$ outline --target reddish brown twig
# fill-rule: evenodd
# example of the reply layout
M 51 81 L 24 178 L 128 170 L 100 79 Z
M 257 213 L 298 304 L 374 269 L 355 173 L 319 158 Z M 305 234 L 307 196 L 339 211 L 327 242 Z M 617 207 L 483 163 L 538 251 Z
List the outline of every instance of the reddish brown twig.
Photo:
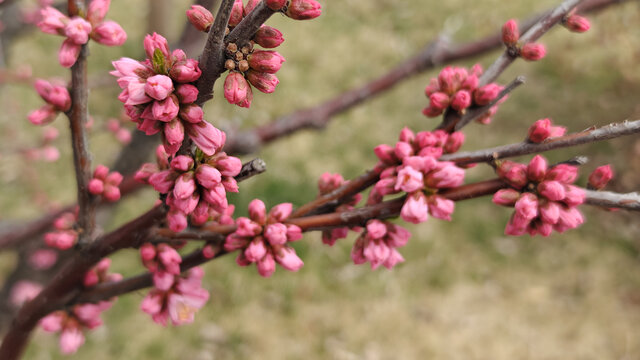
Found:
M 560 148 L 575 146 L 593 142 L 607 140 L 622 136 L 640 133 L 640 120 L 628 121 L 620 123 L 614 123 L 595 129 L 589 129 L 579 132 L 566 135 L 561 137 L 551 138 L 539 144 L 528 142 L 524 142 L 496 147 L 477 151 L 455 153 L 441 156 L 440 160 L 445 161 L 453 161 L 461 165 L 482 162 L 486 162 L 503 158 L 543 152 Z

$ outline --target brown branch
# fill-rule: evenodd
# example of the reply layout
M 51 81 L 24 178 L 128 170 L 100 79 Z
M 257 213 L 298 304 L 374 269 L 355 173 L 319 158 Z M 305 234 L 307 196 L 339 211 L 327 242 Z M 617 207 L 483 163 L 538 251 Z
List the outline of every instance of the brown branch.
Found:
M 243 42 L 248 42 L 255 34 L 262 24 L 264 24 L 276 11 L 269 9 L 265 2 L 261 1 L 247 16 L 243 18 L 241 22 L 230 32 L 226 39 L 226 43 L 235 43 L 239 45 L 244 45 Z
M 243 181 L 252 177 L 259 174 L 263 173 L 267 170 L 265 161 L 260 158 L 256 158 L 244 164 L 243 165 L 239 174 L 235 177 L 236 181 Z
M 640 211 L 640 194 L 636 193 L 637 192 L 624 194 L 606 191 L 597 191 L 584 189 L 587 195 L 586 204 L 608 208 L 618 208 L 636 211 Z
M 634 134 L 640 132 L 640 120 L 626 121 L 619 123 L 614 123 L 595 129 L 588 129 L 584 131 L 570 134 L 561 137 L 551 138 L 539 144 L 528 142 L 524 142 L 496 147 L 477 151 L 467 152 L 460 152 L 452 154 L 444 155 L 439 159 L 443 161 L 453 161 L 460 165 L 481 162 L 487 162 L 503 158 L 543 152 L 560 148 L 575 146 L 593 142 L 607 140 L 622 136 Z
M 213 87 L 215 82 L 220 76 L 224 69 L 224 62 L 225 58 L 224 51 L 224 41 L 225 33 L 233 6 L 235 0 L 222 0 L 220 7 L 209 33 L 206 44 L 201 56 L 199 64 L 202 74 L 196 84 L 199 92 L 196 104 L 201 106 L 207 101 L 213 98 Z

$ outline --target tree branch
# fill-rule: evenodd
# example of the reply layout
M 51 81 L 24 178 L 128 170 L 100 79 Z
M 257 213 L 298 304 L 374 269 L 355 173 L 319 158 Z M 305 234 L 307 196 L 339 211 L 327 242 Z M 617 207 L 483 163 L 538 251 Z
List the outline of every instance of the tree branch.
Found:
M 597 191 L 584 189 L 587 195 L 586 204 L 608 208 L 618 208 L 636 211 L 640 211 L 640 195 L 636 192 L 624 194 L 606 191 Z

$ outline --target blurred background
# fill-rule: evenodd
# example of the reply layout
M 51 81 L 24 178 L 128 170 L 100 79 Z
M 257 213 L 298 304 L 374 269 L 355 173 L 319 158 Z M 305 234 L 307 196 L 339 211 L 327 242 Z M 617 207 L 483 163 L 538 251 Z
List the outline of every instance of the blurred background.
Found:
M 105 326 L 88 333 L 86 343 L 72 359 L 421 359 L 640 359 L 640 280 L 640 244 L 638 214 L 581 207 L 587 221 L 580 229 L 549 237 L 505 237 L 502 232 L 512 210 L 493 205 L 488 197 L 457 203 L 452 223 L 432 219 L 419 226 L 406 226 L 414 233 L 408 245 L 400 250 L 407 261 L 391 271 L 353 265 L 349 255 L 354 235 L 330 248 L 321 243 L 319 233 L 310 233 L 294 246 L 306 265 L 296 274 L 279 268 L 269 280 L 260 277 L 254 267 L 240 268 L 229 255 L 207 264 L 204 285 L 211 293 L 210 303 L 197 313 L 194 325 L 162 328 L 138 309 L 145 290 L 124 296 L 104 315 Z M 377 77 L 416 53 L 439 35 L 446 34 L 455 45 L 493 34 L 510 18 L 526 18 L 559 4 L 558 0 L 523 1 L 325 0 L 322 17 L 303 23 L 276 15 L 267 23 L 283 32 L 286 40 L 277 50 L 288 60 L 278 74 L 280 82 L 274 95 L 256 93 L 250 111 L 230 105 L 220 96 L 222 80 L 216 86 L 216 97 L 205 107 L 205 118 L 222 129 L 248 129 L 304 107 L 312 106 Z M 629 1 L 589 16 L 593 29 L 581 35 L 557 27 L 542 38 L 549 55 L 537 63 L 516 62 L 497 81 L 503 85 L 522 74 L 528 79 L 501 107 L 490 126 L 472 124 L 464 129 L 468 139 L 461 151 L 522 141 L 534 120 L 549 117 L 572 132 L 592 126 L 640 118 L 640 7 L 638 1 Z M 429 101 L 424 95 L 424 86 L 442 67 L 417 75 L 388 92 L 337 117 L 323 131 L 303 131 L 265 147 L 242 160 L 259 156 L 267 162 L 268 172 L 241 184 L 239 194 L 230 197 L 238 215 L 245 215 L 248 202 L 257 196 L 270 206 L 287 201 L 299 206 L 316 197 L 316 181 L 323 172 L 341 173 L 348 180 L 376 164 L 372 148 L 381 143 L 393 144 L 403 126 L 430 131 L 439 121 L 420 114 Z M 43 103 L 30 85 L 5 79 L 0 89 L 0 223 L 14 224 L 38 217 L 45 209 L 74 202 L 76 194 L 66 119 L 62 116 L 51 125 L 61 132 L 55 144 L 62 154 L 58 162 L 26 162 L 18 150 L 36 147 L 44 131 L 26 121 L 26 114 Z M 108 118 L 118 118 L 122 109 L 115 80 L 108 75 L 112 60 L 125 56 L 142 59 L 142 39 L 151 25 L 173 42 L 178 41 L 190 2 L 185 0 L 113 1 L 108 17 L 120 23 L 130 36 L 121 49 L 91 44 L 90 73 L 96 86 L 91 90 L 90 111 L 95 120 L 91 138 L 95 164 L 114 164 L 122 146 L 106 128 Z M 587 176 L 596 167 L 610 162 L 617 174 L 609 188 L 624 193 L 640 189 L 640 143 L 637 136 L 547 153 L 552 162 L 586 154 L 591 161 L 583 167 L 579 184 L 585 185 Z M 60 66 L 56 57 L 62 38 L 27 30 L 4 46 L 5 72 L 24 71 L 30 65 L 34 77 L 70 77 Z M 119 202 L 113 216 L 104 216 L 102 226 L 107 232 L 151 207 L 157 196 L 148 188 Z M 56 337 L 37 330 L 27 352 L 26 359 L 61 359 Z M 137 251 L 131 250 L 114 255 L 112 269 L 128 277 L 141 272 Z M 19 259 L 14 251 L 0 252 L 0 274 L 10 275 Z M 467 184 L 491 177 L 488 166 L 479 166 L 467 172 Z M 490 65 L 502 49 L 455 65 Z M 123 125 L 135 131 L 132 122 Z

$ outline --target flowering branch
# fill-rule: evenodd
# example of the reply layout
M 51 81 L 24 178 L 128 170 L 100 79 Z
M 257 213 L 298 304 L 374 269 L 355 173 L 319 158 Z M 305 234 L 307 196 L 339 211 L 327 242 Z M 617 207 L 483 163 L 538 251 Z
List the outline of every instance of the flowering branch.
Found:
M 441 157 L 441 161 L 453 161 L 460 165 L 482 162 L 487 162 L 503 158 L 543 152 L 555 149 L 580 145 L 592 142 L 607 140 L 622 136 L 629 135 L 640 132 L 640 120 L 626 121 L 619 123 L 614 123 L 595 129 L 591 129 L 554 138 L 551 138 L 541 143 L 537 143 L 525 142 L 501 146 L 488 149 L 470 152 L 460 152 L 453 154 L 448 154 Z

